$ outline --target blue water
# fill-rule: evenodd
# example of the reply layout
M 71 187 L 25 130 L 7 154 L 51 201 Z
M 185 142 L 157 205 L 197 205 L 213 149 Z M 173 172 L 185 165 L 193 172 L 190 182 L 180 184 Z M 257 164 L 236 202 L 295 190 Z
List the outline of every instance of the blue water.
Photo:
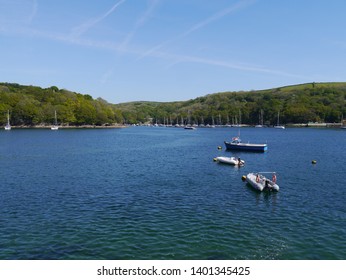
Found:
M 0 259 L 346 259 L 346 182 L 345 178 L 346 140 L 346 131 L 339 129 L 329 129 L 293 128 L 284 130 L 248 128 L 240 129 L 242 141 L 255 143 L 267 142 L 269 147 L 266 153 L 229 152 L 224 150 L 223 142 L 238 134 L 238 129 L 226 128 L 187 130 L 176 128 L 131 127 L 124 129 L 68 129 L 56 131 L 36 129 L 22 129 L 0 132 Z M 253 190 L 241 180 L 241 176 L 254 171 L 276 171 L 280 188 L 278 193 L 259 193 Z M 238 156 L 246 161 L 245 166 L 240 168 L 215 163 L 212 158 L 223 155 Z

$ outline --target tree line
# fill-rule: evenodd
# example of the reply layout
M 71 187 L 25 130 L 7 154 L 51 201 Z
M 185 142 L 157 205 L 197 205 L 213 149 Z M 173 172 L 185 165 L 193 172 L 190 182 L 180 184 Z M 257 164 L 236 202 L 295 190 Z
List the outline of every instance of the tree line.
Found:
M 101 125 L 119 123 L 123 122 L 122 113 L 107 102 L 100 98 L 95 100 L 89 95 L 76 93 L 63 89 L 59 89 L 55 86 L 45 89 L 34 86 L 25 86 L 16 84 L 0 83 L 0 110 L 3 114 L 0 115 L 0 122 L 5 123 L 7 112 L 10 111 L 11 121 L 11 125 L 24 125 L 28 126 L 39 125 L 48 125 L 53 123 L 54 119 L 54 113 L 56 110 L 58 117 L 58 123 L 64 125 Z
M 340 122 L 341 118 L 346 115 L 346 83 L 313 83 L 256 91 L 226 92 L 211 94 L 186 101 L 172 102 L 133 102 L 118 104 L 111 104 L 101 98 L 93 99 L 90 95 L 77 93 L 55 87 L 43 88 L 35 86 L 27 86 L 10 83 L 0 83 L 0 123 L 6 123 L 7 111 L 11 112 L 11 125 L 48 125 L 54 123 L 54 110 L 58 115 L 58 123 L 62 125 L 100 125 L 150 123 L 173 124 L 187 122 L 198 124 L 225 124 L 240 123 L 254 125 L 259 123 L 263 120 L 264 124 L 271 125 L 276 123 L 278 112 L 280 112 L 280 123 L 284 124 L 295 123 L 320 122 Z
M 240 123 L 252 125 L 259 124 L 263 119 L 263 124 L 270 125 L 276 124 L 278 113 L 280 113 L 280 123 L 284 124 L 318 122 L 325 122 L 332 123 L 339 122 L 346 114 L 346 83 L 311 83 L 257 91 L 237 92 L 224 92 L 211 94 L 191 100 L 182 102 L 170 102 L 166 103 L 150 102 L 136 102 L 120 104 L 116 106 L 130 123 L 141 122 L 146 122 L 150 117 L 155 122 L 159 123 L 170 122 L 173 124 L 188 120 L 192 123 L 201 124 L 227 124 Z

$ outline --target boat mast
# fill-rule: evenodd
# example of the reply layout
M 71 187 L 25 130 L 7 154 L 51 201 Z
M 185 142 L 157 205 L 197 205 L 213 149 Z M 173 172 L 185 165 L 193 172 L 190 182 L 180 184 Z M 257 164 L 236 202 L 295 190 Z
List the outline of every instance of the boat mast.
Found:
M 10 119 L 9 115 L 9 111 L 8 109 L 7 116 L 7 123 L 5 127 L 5 130 L 11 130 Z
M 240 127 L 242 123 L 241 116 L 241 111 L 239 108 L 239 123 Z
M 57 125 L 57 114 L 55 109 L 55 121 L 54 125 Z

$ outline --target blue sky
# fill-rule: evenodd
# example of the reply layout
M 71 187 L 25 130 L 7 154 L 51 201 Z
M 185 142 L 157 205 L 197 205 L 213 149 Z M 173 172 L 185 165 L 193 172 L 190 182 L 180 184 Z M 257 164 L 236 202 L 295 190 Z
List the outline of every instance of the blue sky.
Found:
M 288 1 L 260 0 L 103 0 L 96 1 L 74 0 L 0 0 L 0 81 L 45 87 L 55 86 L 77 92 L 103 98 L 112 103 L 135 101 L 170 101 L 187 100 L 215 92 L 263 89 L 309 82 L 346 81 L 346 0 L 292 0 Z

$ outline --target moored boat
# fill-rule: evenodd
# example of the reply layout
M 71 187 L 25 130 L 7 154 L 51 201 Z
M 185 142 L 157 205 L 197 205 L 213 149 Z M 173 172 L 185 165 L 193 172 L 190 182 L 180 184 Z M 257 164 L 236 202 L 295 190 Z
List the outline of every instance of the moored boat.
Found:
M 258 172 L 256 173 L 251 173 L 247 174 L 246 179 L 247 183 L 249 184 L 255 189 L 262 192 L 263 191 L 279 191 L 279 187 L 277 184 L 277 180 L 276 173 L 274 172 Z M 269 179 L 262 174 L 267 173 L 272 174 L 272 178 L 270 179 Z
M 5 127 L 3 128 L 8 131 L 11 130 L 10 120 L 9 111 L 8 109 L 7 116 L 7 123 Z
M 279 129 L 285 129 L 285 126 L 281 125 L 280 126 L 279 117 L 280 119 L 279 115 L 280 117 L 280 112 L 278 112 L 277 126 L 276 124 L 274 127 L 274 128 Z
M 231 142 L 227 142 L 227 141 L 224 142 L 227 150 L 241 150 L 250 151 L 263 152 L 267 150 L 267 144 L 259 144 L 247 143 L 243 143 L 239 137 L 233 137 Z
M 245 163 L 245 161 L 240 159 L 241 158 L 232 157 L 228 157 L 218 156 L 220 157 L 216 157 L 215 160 L 216 161 L 220 163 L 228 164 L 232 165 L 243 166 Z
M 58 124 L 57 123 L 57 114 L 55 110 L 55 117 L 54 124 L 55 125 L 51 126 L 51 130 L 58 130 L 59 128 Z
M 188 125 L 184 127 L 184 129 L 193 130 L 197 129 L 196 128 L 196 127 L 189 125 Z

